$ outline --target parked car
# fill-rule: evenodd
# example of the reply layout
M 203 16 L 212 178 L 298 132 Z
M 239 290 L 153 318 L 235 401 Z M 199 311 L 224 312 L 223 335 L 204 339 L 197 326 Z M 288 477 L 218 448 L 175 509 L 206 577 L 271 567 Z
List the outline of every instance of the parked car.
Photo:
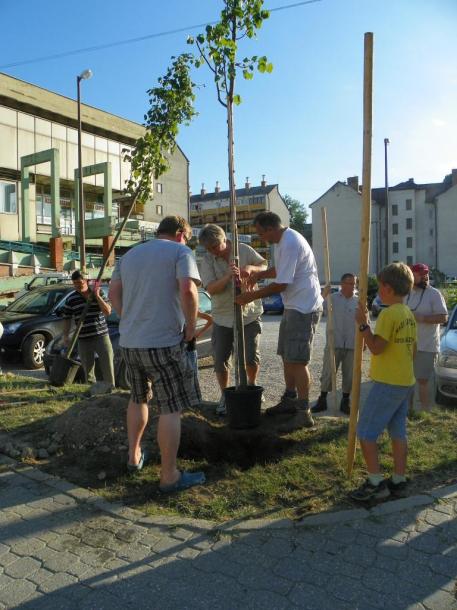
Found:
M 50 286 L 40 287 L 26 293 L 9 304 L 0 314 L 0 320 L 5 329 L 0 341 L 0 351 L 7 356 L 21 356 L 22 361 L 26 368 L 33 369 L 41 368 L 46 345 L 54 338 L 62 333 L 63 321 L 59 315 L 66 297 L 73 291 L 73 286 L 64 284 L 58 284 Z
M 15 296 L 16 299 L 25 294 L 29 291 L 38 288 L 38 287 L 54 285 L 63 282 L 70 284 L 71 280 L 67 272 L 52 272 L 48 273 L 38 274 L 32 277 L 32 279 L 24 284 L 24 288 L 18 293 Z
M 119 345 L 119 318 L 114 310 L 107 319 L 109 334 L 113 348 L 114 356 L 114 368 L 116 385 L 124 389 L 130 389 L 130 384 L 126 368 L 121 353 Z M 62 353 L 63 346 L 61 333 L 48 343 L 44 356 L 44 366 L 47 374 L 49 375 L 56 354 Z M 212 352 L 211 343 L 211 327 L 200 336 L 197 342 L 197 348 L 198 358 L 204 358 L 210 356 Z M 210 295 L 202 289 L 198 290 L 199 300 L 199 311 L 210 314 L 212 306 Z M 86 382 L 85 373 L 81 366 L 75 378 L 77 382 Z M 101 379 L 101 370 L 98 363 L 98 359 L 96 356 L 95 367 L 95 375 L 97 379 Z M 197 330 L 201 329 L 206 323 L 206 320 L 197 319 Z M 79 356 L 76 348 L 72 355 L 72 359 L 79 360 Z M 107 293 L 108 290 L 102 285 L 103 292 Z
M 383 303 L 379 295 L 378 293 L 371 304 L 371 313 L 374 318 L 377 318 L 380 312 L 388 306 Z
M 435 367 L 436 387 L 436 403 L 447 404 L 451 402 L 457 405 L 457 306 L 455 306 L 450 316 L 442 334 L 440 344 L 440 351 L 437 363 Z
M 272 295 L 263 298 L 262 302 L 264 313 L 271 313 L 282 314 L 284 310 L 284 306 L 280 292 L 276 294 Z

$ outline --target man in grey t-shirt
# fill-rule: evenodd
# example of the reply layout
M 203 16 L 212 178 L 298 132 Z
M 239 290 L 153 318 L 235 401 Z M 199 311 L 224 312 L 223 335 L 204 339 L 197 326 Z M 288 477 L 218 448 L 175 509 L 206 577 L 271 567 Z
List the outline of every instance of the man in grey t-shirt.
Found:
M 163 219 L 159 226 L 156 239 L 134 247 L 120 259 L 112 276 L 109 293 L 110 301 L 120 317 L 120 344 L 131 384 L 131 396 L 127 413 L 127 424 L 129 444 L 128 471 L 140 471 L 144 463 L 144 454 L 139 445 L 148 420 L 148 391 L 151 382 L 159 409 L 158 440 L 161 456 L 160 490 L 167 493 L 187 488 L 205 482 L 205 477 L 202 472 L 192 473 L 178 471 L 176 462 L 181 432 L 181 411 L 187 407 L 197 406 L 201 400 L 198 382 L 188 351 L 189 345 L 194 341 L 198 304 L 197 286 L 201 283 L 195 260 L 191 251 L 185 244 L 191 235 L 191 229 L 186 220 L 178 216 L 170 216 Z

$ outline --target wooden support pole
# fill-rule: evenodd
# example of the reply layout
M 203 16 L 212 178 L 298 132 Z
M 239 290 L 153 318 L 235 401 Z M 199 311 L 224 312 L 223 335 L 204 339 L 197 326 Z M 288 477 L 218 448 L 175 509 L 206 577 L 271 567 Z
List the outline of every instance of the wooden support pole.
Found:
M 335 414 L 338 408 L 337 399 L 336 369 L 335 360 L 334 322 L 333 311 L 332 295 L 330 291 L 326 298 L 327 306 L 327 342 L 331 372 L 333 396 L 333 403 Z M 331 279 L 329 253 L 328 239 L 327 222 L 326 207 L 321 208 L 323 242 L 324 252 L 324 268 L 325 280 L 327 285 L 331 285 Z
M 362 203 L 361 226 L 360 264 L 359 279 L 359 302 L 366 307 L 367 298 L 369 259 L 371 212 L 371 158 L 372 136 L 372 102 L 373 80 L 373 33 L 364 33 L 364 80 L 363 103 L 363 138 Z M 349 424 L 347 456 L 347 474 L 351 476 L 354 462 L 356 445 L 356 433 L 360 396 L 362 355 L 363 349 L 363 337 L 356 327 L 354 354 L 353 379 L 351 393 L 351 406 Z

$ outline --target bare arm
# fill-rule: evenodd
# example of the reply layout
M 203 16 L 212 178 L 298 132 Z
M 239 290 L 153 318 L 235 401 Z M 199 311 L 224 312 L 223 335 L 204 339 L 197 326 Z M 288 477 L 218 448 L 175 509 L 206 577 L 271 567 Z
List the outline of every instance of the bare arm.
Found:
M 178 281 L 181 305 L 185 320 L 185 332 L 184 341 L 191 341 L 195 336 L 196 323 L 198 311 L 198 293 L 196 283 L 190 278 L 180 278 Z
M 370 327 L 362 332 L 365 343 L 373 355 L 377 355 L 381 354 L 385 349 L 388 343 L 389 342 L 377 335 L 373 334 Z
M 378 335 L 373 334 L 369 325 L 368 310 L 360 301 L 355 314 L 356 323 L 360 325 L 364 324 L 366 327 L 364 331 L 361 331 L 366 345 L 370 350 L 372 354 L 377 355 L 381 354 L 385 349 L 388 343 L 389 342 Z
M 206 289 L 210 295 L 217 294 L 223 292 L 227 286 L 232 280 L 233 276 L 232 270 L 230 268 L 230 272 L 225 275 L 221 278 L 210 282 L 207 284 Z
M 94 291 L 94 295 L 98 305 L 101 311 L 105 317 L 108 317 L 111 313 L 112 310 L 111 305 L 104 300 L 100 293 L 100 288 L 98 288 Z
M 110 283 L 108 296 L 112 306 L 120 318 L 122 315 L 122 284 L 121 280 L 111 280 Z
M 287 288 L 288 284 L 283 284 L 271 283 L 269 285 L 254 291 L 251 291 L 242 293 L 235 298 L 235 302 L 240 305 L 244 305 L 255 300 L 260 299 L 273 294 L 277 294 L 284 291 Z

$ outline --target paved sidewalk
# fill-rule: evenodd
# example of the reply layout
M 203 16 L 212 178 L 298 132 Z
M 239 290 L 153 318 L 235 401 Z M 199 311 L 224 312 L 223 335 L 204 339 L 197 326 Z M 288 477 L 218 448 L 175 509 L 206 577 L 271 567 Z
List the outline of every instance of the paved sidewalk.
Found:
M 449 610 L 456 609 L 457 549 L 457 486 L 429 495 L 383 504 L 370 511 L 358 510 L 312 517 L 298 524 L 287 521 L 248 521 L 220 526 L 188 520 L 143 517 L 140 513 L 101 501 L 87 492 L 33 468 L 21 466 L 0 455 L 0 608 L 60 610 L 171 608 L 265 609 L 298 608 L 317 610 L 370 610 L 375 608 Z

